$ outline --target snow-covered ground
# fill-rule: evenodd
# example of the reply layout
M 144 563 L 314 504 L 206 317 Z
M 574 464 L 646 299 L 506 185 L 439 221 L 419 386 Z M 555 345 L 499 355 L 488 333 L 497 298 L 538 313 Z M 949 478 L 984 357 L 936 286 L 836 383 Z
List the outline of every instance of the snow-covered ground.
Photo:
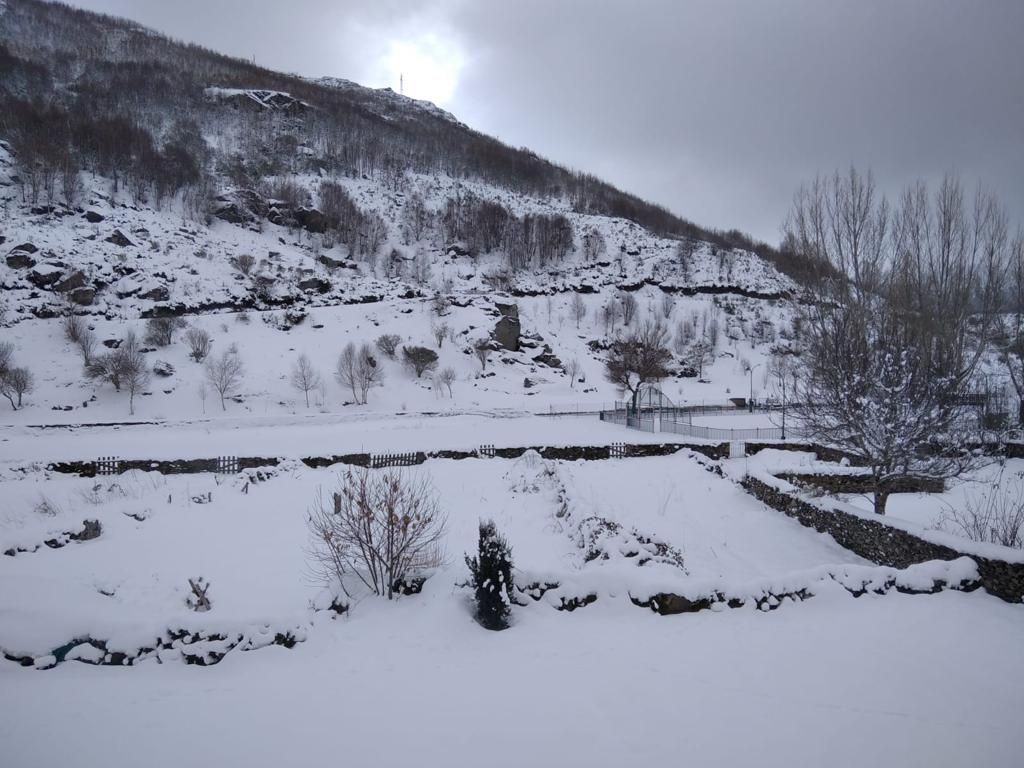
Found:
M 948 592 L 933 596 L 823 597 L 766 615 L 751 611 L 660 618 L 620 603 L 599 603 L 568 615 L 545 609 L 525 612 L 512 630 L 488 633 L 473 623 L 463 601 L 446 593 L 441 601 L 425 597 L 363 607 L 358 618 L 319 625 L 308 641 L 289 651 L 278 647 L 229 657 L 211 669 L 154 663 L 127 669 L 66 664 L 46 673 L 0 664 L 0 733 L 6 764 L 26 768 L 70 764 L 86 766 L 289 765 L 301 762 L 387 766 L 424 765 L 471 766 L 686 764 L 729 766 L 866 765 L 1005 766 L 1017 764 L 1024 742 L 1018 719 L 1024 700 L 1019 653 L 1022 631 L 1021 609 L 984 596 Z
M 133 651 L 171 627 L 271 635 L 288 630 L 302 641 L 290 649 L 275 646 L 228 653 L 216 667 L 186 666 L 171 649 L 131 667 L 97 667 L 67 661 L 46 672 L 0 662 L 0 735 L 5 763 L 22 768 L 60 764 L 177 766 L 214 764 L 264 766 L 336 760 L 365 765 L 618 765 L 629 763 L 725 765 L 1011 765 L 1024 745 L 1015 717 L 1024 703 L 1024 669 L 1017 660 L 1024 629 L 1023 610 L 978 592 L 853 597 L 823 573 L 871 574 L 875 570 L 831 541 L 759 503 L 699 458 L 682 454 L 663 458 L 573 462 L 492 459 L 432 460 L 410 472 L 429 476 L 448 519 L 447 564 L 428 579 L 422 593 L 392 602 L 361 596 L 344 616 L 331 619 L 323 589 L 309 574 L 305 515 L 319 488 L 330 489 L 337 471 L 286 463 L 271 478 L 245 486 L 244 478 L 133 472 L 95 479 L 8 470 L 0 482 L 0 548 L 28 549 L 88 518 L 103 524 L 100 538 L 0 558 L 0 648 L 40 657 L 75 637 L 104 638 L 110 650 Z M 477 521 L 492 516 L 511 542 L 521 584 L 540 577 L 599 595 L 595 603 L 568 614 L 545 598 L 513 609 L 513 627 L 502 633 L 486 632 L 473 621 L 461 555 L 475 547 Z M 814 597 L 767 612 L 748 607 L 660 617 L 629 600 L 669 586 L 682 593 L 712 586 L 742 595 L 770 583 L 811 584 Z M 585 562 L 576 529 L 587 514 L 615 521 L 680 550 L 684 568 L 658 563 L 641 566 L 609 547 L 610 558 Z M 214 609 L 203 615 L 185 606 L 188 577 L 208 580 Z

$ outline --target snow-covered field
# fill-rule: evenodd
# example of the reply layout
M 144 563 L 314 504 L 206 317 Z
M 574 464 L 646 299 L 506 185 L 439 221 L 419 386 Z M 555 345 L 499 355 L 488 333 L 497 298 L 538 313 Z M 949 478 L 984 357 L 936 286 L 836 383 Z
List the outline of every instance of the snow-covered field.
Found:
M 630 763 L 725 765 L 1011 765 L 1024 745 L 1015 717 L 1024 703 L 1024 670 L 1018 660 L 1024 625 L 1022 610 L 979 592 L 853 597 L 824 573 L 856 580 L 880 571 L 823 537 L 759 503 L 701 458 L 680 454 L 662 458 L 567 462 L 492 459 L 432 460 L 408 472 L 429 476 L 448 518 L 445 565 L 428 579 L 422 593 L 391 602 L 363 595 L 339 618 L 324 610 L 329 597 L 309 573 L 305 515 L 319 488 L 330 489 L 337 471 L 286 463 L 271 478 L 245 486 L 244 478 L 133 472 L 93 479 L 6 470 L 0 483 L 0 549 L 27 549 L 94 518 L 104 529 L 97 539 L 0 557 L 0 649 L 50 664 L 45 655 L 74 638 L 92 637 L 131 654 L 170 628 L 247 634 L 255 650 L 234 650 L 213 667 L 187 666 L 178 647 L 153 653 L 132 667 L 98 667 L 69 661 L 45 671 L 0 663 L 0 740 L 7 765 L 266 765 L 335 760 L 358 765 L 618 765 Z M 513 546 L 517 581 L 558 580 L 562 588 L 514 609 L 511 629 L 490 633 L 475 624 L 461 556 L 474 548 L 479 517 L 493 517 Z M 748 607 L 661 617 L 630 602 L 660 589 L 750 594 L 777 583 L 809 585 L 815 597 L 767 612 Z M 683 568 L 656 561 L 640 567 L 609 539 L 609 558 L 586 562 L 579 544 L 580 522 L 594 514 L 674 546 L 683 556 Z M 208 580 L 213 609 L 200 615 L 185 607 L 188 577 Z M 557 594 L 597 594 L 597 601 L 572 613 L 555 610 Z M 300 641 L 292 648 L 262 647 L 275 632 L 290 632 Z
M 185 765 L 271 766 L 336 762 L 355 765 L 536 766 L 676 765 L 765 766 L 823 765 L 856 768 L 866 765 L 1007 766 L 1018 764 L 1024 741 L 1017 717 L 1024 702 L 1019 661 L 1021 609 L 984 596 L 948 592 L 933 596 L 823 597 L 769 614 L 737 611 L 662 618 L 619 603 L 599 603 L 568 615 L 544 609 L 524 612 L 514 628 L 502 633 L 484 632 L 470 620 L 467 607 L 443 588 L 443 601 L 425 597 L 363 607 L 358 618 L 325 623 L 293 650 L 274 648 L 229 657 L 211 669 L 157 663 L 123 669 L 66 664 L 48 672 L 0 665 L 0 732 L 5 764 L 25 768 L 59 765 L 175 767 Z

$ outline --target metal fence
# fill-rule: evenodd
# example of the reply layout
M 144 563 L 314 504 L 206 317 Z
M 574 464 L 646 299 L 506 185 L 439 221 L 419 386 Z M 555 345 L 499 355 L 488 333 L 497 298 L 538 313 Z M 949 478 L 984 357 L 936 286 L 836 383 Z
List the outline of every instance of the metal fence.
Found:
M 652 433 L 660 432 L 718 441 L 767 440 L 776 440 L 801 437 L 802 431 L 788 424 L 784 430 L 781 426 L 741 428 L 721 428 L 692 425 L 692 416 L 716 412 L 743 413 L 747 410 L 740 408 L 701 409 L 696 411 L 689 407 L 644 408 L 634 409 L 626 402 L 616 402 L 614 410 L 600 412 L 600 420 Z

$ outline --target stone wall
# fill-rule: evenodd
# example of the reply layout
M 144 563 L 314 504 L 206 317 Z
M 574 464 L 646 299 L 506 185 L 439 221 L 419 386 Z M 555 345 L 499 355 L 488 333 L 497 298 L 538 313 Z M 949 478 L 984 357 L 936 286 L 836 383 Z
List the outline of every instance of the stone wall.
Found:
M 831 494 L 861 494 L 874 492 L 874 483 L 871 474 L 832 473 L 823 472 L 819 473 L 772 473 L 778 477 L 798 486 L 806 486 L 819 488 Z M 942 493 L 945 489 L 944 481 L 940 479 L 908 476 L 888 482 L 887 486 L 889 493 Z
M 544 459 L 569 461 L 582 460 L 603 460 L 611 458 L 611 448 L 606 445 L 592 446 L 529 446 L 493 449 L 497 458 L 516 459 L 531 450 L 537 451 Z M 119 460 L 120 472 L 135 469 L 158 472 L 162 474 L 186 474 L 218 471 L 218 458 L 195 459 L 161 460 L 132 459 Z M 727 458 L 728 444 L 663 443 L 659 444 L 628 444 L 623 446 L 624 457 L 634 458 L 671 455 L 683 450 L 692 450 L 714 459 Z M 341 464 L 360 467 L 370 467 L 373 454 L 367 453 L 306 457 L 300 460 L 308 467 L 320 468 Z M 88 461 L 56 462 L 47 465 L 47 470 L 68 474 L 75 474 L 85 477 L 93 477 L 97 474 L 94 462 Z M 458 460 L 479 457 L 477 451 L 451 450 L 417 453 L 415 463 L 420 464 L 431 458 Z M 278 465 L 281 459 L 272 457 L 237 457 L 239 470 Z
M 899 528 L 839 510 L 825 510 L 756 478 L 749 476 L 742 481 L 743 487 L 762 502 L 817 531 L 831 535 L 840 545 L 874 563 L 899 568 L 931 560 L 952 560 L 962 556 L 970 557 L 977 563 L 981 584 L 991 594 L 1011 602 L 1024 602 L 1024 564 L 986 558 L 927 541 Z

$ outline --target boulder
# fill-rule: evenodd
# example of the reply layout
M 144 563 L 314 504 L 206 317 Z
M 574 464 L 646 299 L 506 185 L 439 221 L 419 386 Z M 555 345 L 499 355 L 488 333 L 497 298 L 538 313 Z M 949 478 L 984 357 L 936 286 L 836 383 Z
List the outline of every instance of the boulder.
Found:
M 164 377 L 169 377 L 174 375 L 175 369 L 171 363 L 159 360 L 153 364 L 153 371 L 157 376 Z
M 115 229 L 111 235 L 105 239 L 105 242 L 111 243 L 120 247 L 125 247 L 132 246 L 135 244 L 125 236 L 119 229 Z
M 495 306 L 502 317 L 513 317 L 518 318 L 518 308 L 517 304 L 513 303 L 510 304 L 495 302 Z
M 63 273 L 62 269 L 53 265 L 43 264 L 34 268 L 28 275 L 28 279 L 35 287 L 43 289 L 49 289 L 60 279 Z
M 314 208 L 300 207 L 295 212 L 295 218 L 302 227 L 308 231 L 315 233 L 324 233 L 327 229 L 327 221 L 323 213 Z
M 504 349 L 515 352 L 519 350 L 520 346 L 520 322 L 518 317 L 508 316 L 504 316 L 496 323 L 493 335 L 498 344 Z
M 38 248 L 30 242 L 26 242 L 14 247 L 11 252 L 20 251 L 29 254 L 33 254 L 38 252 Z
M 165 286 L 159 285 L 143 293 L 139 293 L 139 298 L 146 299 L 156 302 L 164 302 L 169 300 L 169 289 Z
M 356 269 L 358 268 L 355 262 L 343 259 L 338 259 L 322 253 L 318 258 L 319 261 L 330 269 L 344 268 L 349 269 Z
M 92 223 L 98 223 L 104 221 L 105 217 L 99 213 L 93 210 L 87 210 L 83 215 L 87 222 Z
M 82 286 L 74 289 L 68 292 L 68 299 L 81 306 L 89 306 L 93 304 L 96 292 L 95 288 L 88 286 Z
M 322 278 L 312 277 L 300 281 L 297 286 L 304 291 L 315 291 L 321 294 L 328 293 L 331 289 L 331 282 Z
M 68 292 L 85 286 L 87 282 L 85 274 L 78 270 L 76 270 L 66 274 L 58 281 L 54 284 L 53 289 L 59 292 Z
M 562 362 L 558 357 L 554 355 L 550 346 L 545 344 L 541 353 L 532 358 L 533 362 L 553 368 L 558 369 L 562 368 Z
M 265 198 L 257 191 L 250 189 L 234 189 L 221 194 L 216 199 L 216 204 L 212 215 L 230 223 L 241 224 L 265 217 L 268 213 L 268 206 Z
M 27 252 L 15 249 L 6 258 L 7 266 L 13 269 L 25 269 L 35 266 L 36 262 L 34 258 Z
M 234 224 L 244 224 L 253 221 L 254 217 L 240 205 L 234 202 L 230 202 L 221 205 L 213 211 L 213 216 L 226 222 Z

